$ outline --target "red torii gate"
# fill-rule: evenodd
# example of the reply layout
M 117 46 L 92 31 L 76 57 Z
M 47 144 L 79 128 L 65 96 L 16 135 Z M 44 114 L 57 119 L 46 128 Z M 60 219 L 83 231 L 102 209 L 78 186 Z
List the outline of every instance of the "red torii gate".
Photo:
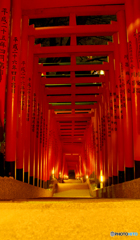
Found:
M 53 167 L 56 178 L 60 172 L 64 174 L 65 150 L 65 146 L 69 145 L 68 153 L 70 152 L 70 148 L 76 144 L 80 144 L 81 148 L 81 154 L 79 154 L 82 163 L 81 172 L 86 175 L 94 176 L 99 187 L 99 179 L 101 171 L 105 177 L 105 185 L 109 185 L 140 177 L 140 154 L 139 145 L 140 141 L 139 120 L 139 97 L 140 93 L 139 80 L 139 46 L 140 4 L 138 0 L 99 0 L 97 4 L 94 0 L 82 1 L 77 1 L 66 2 L 62 0 L 58 2 L 54 1 L 49 2 L 43 1 L 36 1 L 2 0 L 0 3 L 0 124 L 4 129 L 4 120 L 6 111 L 6 160 L 5 164 L 7 175 L 11 172 L 11 175 L 20 180 L 39 186 L 47 187 L 46 182 L 49 181 Z M 117 22 L 113 22 L 108 25 L 93 25 L 81 26 L 76 24 L 76 16 L 101 15 L 110 15 L 117 14 Z M 28 25 L 28 20 L 32 18 L 45 18 L 48 17 L 60 17 L 69 16 L 69 26 L 37 28 Z M 113 36 L 113 43 L 108 45 L 94 46 L 77 46 L 76 39 L 77 36 L 88 36 Z M 34 46 L 35 38 L 42 37 L 71 37 L 71 46 L 48 47 Z M 92 56 L 109 56 L 108 63 L 101 65 L 76 65 L 76 56 Z M 70 65 L 62 66 L 45 66 L 38 64 L 39 58 L 48 57 L 70 57 L 71 61 Z M 93 70 L 105 70 L 105 76 L 97 78 L 77 78 L 74 71 L 89 71 Z M 50 72 L 70 72 L 70 78 L 45 78 L 43 73 Z M 75 84 L 82 83 L 87 83 L 102 82 L 102 87 L 92 89 L 80 87 Z M 68 84 L 72 87 L 61 88 L 58 92 L 57 88 L 45 88 L 44 84 L 57 84 Z M 83 122 L 87 122 L 84 131 L 75 130 L 78 124 Z M 62 125 L 67 126 L 71 124 L 70 130 L 61 130 Z M 9 22 L 11 23 L 9 45 L 9 52 L 8 49 L 8 42 Z M 85 105 L 86 101 L 91 103 L 96 102 L 95 105 Z M 70 115 L 66 117 L 65 110 L 70 110 Z M 84 94 L 99 94 L 99 96 L 87 96 Z M 63 110 L 60 117 L 58 110 Z M 93 130 L 94 141 L 91 139 Z M 12 14 L 12 19 L 10 19 L 10 10 Z M 72 104 L 68 105 L 63 104 L 67 102 Z M 76 105 L 80 102 L 84 103 L 81 105 Z M 83 113 L 85 108 L 88 113 Z M 59 102 L 59 106 L 53 106 Z M 57 109 L 56 114 L 52 111 Z M 7 51 L 9 57 L 7 62 Z

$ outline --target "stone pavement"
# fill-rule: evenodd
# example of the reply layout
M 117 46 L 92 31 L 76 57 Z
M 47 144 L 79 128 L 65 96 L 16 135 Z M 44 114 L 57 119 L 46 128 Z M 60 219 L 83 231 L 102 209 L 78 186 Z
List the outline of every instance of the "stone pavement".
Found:
M 133 240 L 140 239 L 140 226 L 139 222 L 140 216 L 140 200 L 122 199 L 94 199 L 89 199 L 56 199 L 51 199 L 30 201 L 0 202 L 0 239 L 3 240 L 90 240 L 88 239 L 97 240 L 106 240 L 110 239 L 119 240 L 129 239 Z M 121 232 L 138 232 L 138 237 L 120 236 L 110 237 L 110 231 Z
M 73 197 L 80 198 L 91 198 L 89 191 L 89 189 L 73 189 L 69 190 L 56 193 L 53 194 L 53 197 L 60 197 L 75 198 Z

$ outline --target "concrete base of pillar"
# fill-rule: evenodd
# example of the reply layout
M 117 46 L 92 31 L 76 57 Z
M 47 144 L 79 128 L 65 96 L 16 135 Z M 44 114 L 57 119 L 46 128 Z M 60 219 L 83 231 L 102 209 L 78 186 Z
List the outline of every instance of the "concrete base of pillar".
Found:
M 33 185 L 33 176 L 30 176 L 30 184 Z
M 124 171 L 118 171 L 118 183 L 123 183 L 124 181 Z
M 106 179 L 104 183 L 104 187 L 107 187 L 108 185 L 108 179 Z
M 3 177 L 4 177 L 4 157 L 2 153 L 0 151 L 0 176 Z
M 39 186 L 38 183 L 38 178 L 35 178 L 35 186 Z
M 40 178 L 39 181 L 39 187 L 43 188 L 43 182 Z
M 111 186 L 112 184 L 112 177 L 109 177 L 108 180 L 108 186 Z
M 27 183 L 28 183 L 28 172 L 24 172 L 24 182 Z
M 96 179 L 96 182 L 97 188 L 100 188 L 100 183 L 98 179 Z
M 14 177 L 15 179 L 15 162 L 11 162 L 5 161 L 5 176 L 9 177 L 10 176 Z
M 135 178 L 140 178 L 140 161 L 134 161 L 135 171 Z
M 44 180 L 42 180 L 42 188 L 44 188 Z
M 113 180 L 112 184 L 114 185 L 118 183 L 118 176 L 113 176 L 113 177 L 112 181 Z
M 134 168 L 133 167 L 131 168 L 127 168 L 126 166 L 125 171 L 125 179 L 126 181 L 130 181 L 134 179 Z
M 16 169 L 16 180 L 23 181 L 23 169 Z

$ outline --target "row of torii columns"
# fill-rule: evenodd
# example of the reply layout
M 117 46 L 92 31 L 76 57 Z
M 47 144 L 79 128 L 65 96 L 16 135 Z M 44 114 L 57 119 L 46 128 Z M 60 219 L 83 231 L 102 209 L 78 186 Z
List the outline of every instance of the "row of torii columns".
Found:
M 90 157 L 87 165 L 83 170 L 84 174 L 94 172 L 98 184 L 101 169 L 106 180 L 106 184 L 110 185 L 140 177 L 140 115 L 139 111 L 140 105 L 140 59 L 139 55 L 140 43 L 140 36 L 139 32 L 140 24 L 140 5 L 138 0 L 133 1 L 129 0 L 125 2 L 124 9 L 117 12 L 117 23 L 102 27 L 93 26 L 93 30 L 91 32 L 90 27 L 81 27 L 76 26 L 76 14 L 70 13 L 70 28 L 66 28 L 58 30 L 52 27 L 48 31 L 43 29 L 38 30 L 28 26 L 29 15 L 22 15 L 21 1 L 17 0 L 3 0 L 0 4 L 0 65 L 1 77 L 0 81 L 1 119 L 1 124 L 4 128 L 4 118 L 6 118 L 6 147 L 5 151 L 6 165 L 7 172 L 11 172 L 14 177 L 17 172 L 16 178 L 37 185 L 39 180 L 46 183 L 50 178 L 52 168 L 54 164 L 50 157 L 52 150 L 48 141 L 50 132 L 55 126 L 51 124 L 53 112 L 44 106 L 47 100 L 44 86 L 38 80 L 42 72 L 57 70 L 56 67 L 45 67 L 38 64 L 38 59 L 45 54 L 50 57 L 54 54 L 79 52 L 95 54 L 106 54 L 110 57 L 108 63 L 102 65 L 102 69 L 105 71 L 103 93 L 98 105 L 94 110 L 94 117 L 92 117 L 91 125 L 94 133 L 94 142 L 93 147 L 94 151 L 91 155 L 93 159 L 94 164 L 89 163 L 93 161 Z M 77 46 L 75 41 L 76 37 L 72 37 L 73 44 L 69 47 L 64 47 L 44 48 L 34 45 L 35 38 L 42 36 L 55 36 L 66 35 L 75 36 L 82 31 L 87 34 L 94 31 L 101 34 L 107 31 L 113 35 L 113 42 L 108 45 L 100 46 Z M 62 151 L 60 140 L 56 139 L 59 153 L 56 161 L 57 177 L 62 169 L 61 163 Z M 65 71 L 78 71 L 79 67 L 72 63 L 70 66 L 65 66 Z M 101 122 L 104 118 L 105 126 L 101 128 Z M 40 121 L 39 126 L 36 124 L 39 118 L 39 110 L 40 112 Z M 91 70 L 89 66 L 85 66 L 85 70 Z M 100 136 L 102 130 L 106 137 Z M 95 66 L 96 70 L 100 69 L 100 66 Z M 42 83 L 46 82 L 43 78 Z M 12 18 L 10 18 L 10 10 Z

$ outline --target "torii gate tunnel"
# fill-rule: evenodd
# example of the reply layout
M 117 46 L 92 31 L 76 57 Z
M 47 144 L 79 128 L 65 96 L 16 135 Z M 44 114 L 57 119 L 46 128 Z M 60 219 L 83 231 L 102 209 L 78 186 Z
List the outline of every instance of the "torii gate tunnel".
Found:
M 93 177 L 99 188 L 102 178 L 104 186 L 108 186 L 140 177 L 140 0 L 134 0 L 75 0 L 67 1 L 61 0 L 57 1 L 35 0 L 0 0 L 0 130 L 5 132 L 5 140 L 2 133 L 0 142 L 5 142 L 5 166 L 6 176 L 12 175 L 16 179 L 37 186 L 47 188 L 50 179 L 54 176 L 58 178 L 66 178 L 70 171 L 74 171 L 76 177 Z M 77 18 L 87 16 L 105 16 L 107 15 L 116 15 L 117 21 L 112 21 L 108 24 L 84 25 L 77 24 Z M 60 26 L 37 27 L 29 24 L 29 19 L 57 18 L 68 17 L 68 24 Z M 105 45 L 77 45 L 77 37 L 88 37 L 112 36 L 112 41 Z M 35 41 L 39 38 L 54 38 L 69 39 L 69 45 L 55 46 L 42 46 Z M 107 61 L 102 64 L 92 61 L 95 56 L 106 57 Z M 91 60 L 89 64 L 77 62 L 81 56 Z M 51 60 L 55 58 L 61 58 L 61 63 L 56 64 Z M 47 59 L 47 63 L 41 63 L 43 59 Z M 62 61 L 65 57 L 68 61 Z

